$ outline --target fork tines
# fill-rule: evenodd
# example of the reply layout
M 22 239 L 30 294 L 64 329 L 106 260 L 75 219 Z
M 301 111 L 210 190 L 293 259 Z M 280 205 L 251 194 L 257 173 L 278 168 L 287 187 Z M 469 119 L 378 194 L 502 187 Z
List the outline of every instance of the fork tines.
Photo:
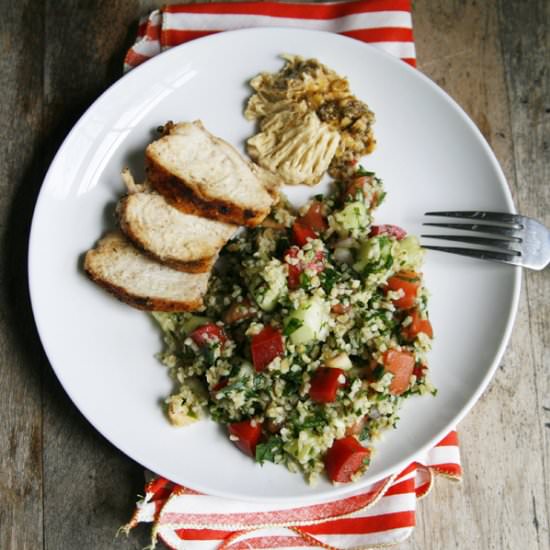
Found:
M 509 224 L 514 224 L 520 227 L 523 227 L 523 216 L 507 213 L 484 211 L 443 211 L 441 212 L 426 212 L 425 215 L 428 216 L 449 217 L 454 218 L 475 219 L 498 222 Z
M 521 251 L 514 249 L 513 245 L 520 245 L 522 241 L 521 232 L 524 226 L 522 216 L 505 213 L 478 211 L 447 211 L 443 212 L 428 212 L 424 215 L 452 218 L 461 218 L 466 220 L 485 221 L 490 223 L 424 223 L 423 226 L 438 227 L 470 232 L 485 233 L 488 237 L 478 236 L 470 236 L 457 234 L 449 235 L 420 235 L 425 238 L 446 240 L 475 245 L 481 247 L 489 247 L 489 250 L 482 248 L 469 248 L 445 246 L 425 246 L 423 248 L 468 256 L 480 259 L 485 259 L 509 263 L 519 263 L 521 256 Z
M 440 227 L 486 233 L 497 235 L 508 238 L 509 240 L 522 241 L 517 235 L 518 234 L 517 229 L 521 229 L 521 227 L 516 227 L 482 224 L 472 224 L 450 223 L 423 223 L 424 226 Z

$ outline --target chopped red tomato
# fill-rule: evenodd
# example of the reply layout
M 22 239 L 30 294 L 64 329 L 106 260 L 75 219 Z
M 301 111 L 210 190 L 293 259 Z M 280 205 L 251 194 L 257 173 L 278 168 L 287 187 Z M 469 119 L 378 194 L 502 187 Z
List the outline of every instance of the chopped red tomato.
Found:
M 404 294 L 401 298 L 394 300 L 393 303 L 398 309 L 407 309 L 411 308 L 415 305 L 417 293 L 420 286 L 421 278 L 420 274 L 413 272 L 400 272 L 387 280 L 387 289 L 393 291 L 402 290 Z
M 300 275 L 303 271 L 302 266 L 298 263 L 294 264 L 287 261 L 288 272 L 287 283 L 289 288 L 292 289 L 298 288 L 300 285 Z M 284 253 L 284 258 L 296 258 L 299 252 L 299 248 L 297 246 L 293 246 Z
M 324 461 L 328 476 L 332 481 L 345 483 L 350 482 L 354 474 L 360 470 L 370 455 L 370 450 L 363 447 L 355 437 L 351 436 L 346 437 L 336 440 L 325 456 Z
M 255 456 L 255 450 L 261 436 L 261 425 L 258 423 L 250 420 L 229 424 L 228 427 L 229 433 L 237 439 L 232 441 L 238 448 L 246 454 L 253 457 Z
M 431 323 L 428 319 L 422 319 L 418 310 L 414 309 L 408 314 L 412 317 L 412 322 L 407 326 L 402 329 L 402 334 L 405 339 L 410 342 L 414 340 L 420 332 L 426 334 L 429 338 L 433 338 L 433 331 Z
M 213 323 L 208 323 L 197 328 L 190 333 L 191 339 L 200 347 L 204 347 L 214 343 L 219 343 L 223 344 L 227 339 L 222 329 Z
M 369 236 L 385 235 L 394 236 L 398 240 L 403 239 L 407 234 L 407 232 L 399 226 L 387 224 L 379 225 L 372 226 Z
M 410 377 L 412 375 L 415 364 L 414 356 L 411 352 L 394 350 L 393 349 L 384 353 L 383 357 L 383 361 L 385 369 L 394 375 L 389 388 L 390 392 L 395 395 L 399 395 L 408 389 L 409 385 Z
M 418 379 L 420 379 L 424 377 L 425 374 L 425 370 L 428 368 L 424 365 L 416 365 L 413 370 L 413 375 Z
M 287 281 L 289 289 L 294 289 L 300 287 L 300 274 L 306 269 L 312 270 L 318 273 L 324 270 L 325 265 L 323 261 L 324 255 L 322 251 L 317 251 L 315 254 L 315 260 L 304 265 L 303 261 L 295 264 L 288 261 L 286 262 L 288 267 L 288 276 Z M 284 258 L 296 258 L 300 251 L 299 247 L 293 246 L 284 253 Z
M 366 190 L 366 186 L 372 182 L 372 176 L 360 176 L 353 179 L 346 187 L 343 193 L 342 197 L 345 202 L 346 199 L 357 200 L 357 194 L 360 190 L 365 196 Z M 371 197 L 369 207 L 374 209 L 379 203 L 380 198 L 378 193 L 374 192 Z
M 328 224 L 325 217 L 322 212 L 322 203 L 319 201 L 313 201 L 309 208 L 307 212 L 297 220 L 299 223 L 308 227 L 317 233 L 320 233 L 324 231 L 328 228 Z
M 368 180 L 367 176 L 360 176 L 353 179 L 347 186 L 344 192 L 343 198 L 345 199 L 348 198 L 355 199 L 358 191 L 364 192 L 364 188 Z
M 277 357 L 284 355 L 284 345 L 282 336 L 280 331 L 270 326 L 266 326 L 261 332 L 253 336 L 251 342 L 251 354 L 255 370 L 259 373 Z
M 309 227 L 303 224 L 298 221 L 295 221 L 292 227 L 292 239 L 298 246 L 303 247 L 311 239 L 316 239 L 317 235 L 315 231 Z
M 228 385 L 228 378 L 222 378 L 219 382 L 212 387 L 212 393 L 214 393 L 218 392 L 224 388 Z
M 302 271 L 298 265 L 294 265 L 288 264 L 288 285 L 289 289 L 297 289 L 300 285 L 300 275 Z
M 315 260 L 306 264 L 306 269 L 313 270 L 318 273 L 323 271 L 325 268 L 325 262 L 324 264 L 325 255 L 323 251 L 316 251 L 314 255 Z
M 335 402 L 337 390 L 346 382 L 341 382 L 340 379 L 344 374 L 343 370 L 338 368 L 320 367 L 314 373 L 311 380 L 309 395 L 312 400 L 321 403 Z

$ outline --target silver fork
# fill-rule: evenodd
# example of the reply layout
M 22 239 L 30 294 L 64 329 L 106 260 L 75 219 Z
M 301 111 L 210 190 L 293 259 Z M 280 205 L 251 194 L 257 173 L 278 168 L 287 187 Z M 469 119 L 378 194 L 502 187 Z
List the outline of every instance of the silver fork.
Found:
M 519 215 L 506 213 L 477 211 L 446 211 L 444 212 L 427 212 L 425 216 L 433 216 L 473 220 L 474 223 L 423 223 L 423 226 L 440 227 L 472 232 L 489 234 L 488 236 L 448 235 L 420 235 L 425 238 L 446 240 L 476 245 L 485 248 L 470 248 L 446 246 L 429 246 L 423 245 L 423 248 L 468 256 L 479 259 L 489 260 L 512 264 L 537 270 L 541 270 L 550 263 L 550 230 L 534 219 Z M 491 223 L 476 223 L 485 221 Z

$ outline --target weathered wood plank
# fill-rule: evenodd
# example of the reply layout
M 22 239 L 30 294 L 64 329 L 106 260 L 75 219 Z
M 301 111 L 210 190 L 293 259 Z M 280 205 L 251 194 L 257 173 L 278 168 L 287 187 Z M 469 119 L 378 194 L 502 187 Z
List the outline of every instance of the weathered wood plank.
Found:
M 41 107 L 42 77 L 40 52 L 43 38 L 41 5 L 31 14 L 31 1 L 15 3 L 2 2 L 0 24 L 0 86 L 2 90 L 2 99 L 0 103 L 0 125 L 3 135 L 0 152 L 0 281 L 0 392 L 1 406 L 0 443 L 2 450 L 0 457 L 0 548 L 12 549 L 35 548 L 42 545 L 42 477 L 41 352 L 35 334 L 26 286 L 26 252 L 29 223 L 43 165 L 40 157 L 39 144 L 42 111 Z
M 506 70 L 506 79 L 511 106 L 510 113 L 514 150 L 517 205 L 520 212 L 540 220 L 550 228 L 550 32 L 550 4 L 545 0 L 531 1 L 528 10 L 514 2 L 499 0 L 499 11 L 503 54 Z M 527 467 L 522 476 L 526 496 L 524 500 L 532 515 L 532 523 L 538 548 L 548 548 L 550 543 L 550 421 L 550 278 L 547 272 L 525 272 L 524 291 L 528 308 L 525 329 L 522 335 L 528 342 L 531 354 L 530 362 L 519 356 L 518 367 L 531 370 L 535 385 L 530 400 L 536 412 L 530 422 L 521 423 L 527 437 L 518 437 L 518 443 L 526 446 L 529 451 Z M 514 29 L 525 29 L 520 34 Z
M 453 486 L 441 480 L 434 495 L 421 503 L 421 528 L 404 548 L 535 548 L 548 548 L 548 479 L 544 438 L 549 438 L 542 428 L 543 397 L 548 395 L 547 361 L 542 350 L 548 350 L 548 287 L 543 285 L 544 276 L 528 273 L 513 336 L 501 366 L 488 390 L 460 427 L 465 475 L 462 487 Z M 548 20 L 539 3 L 538 10 L 527 10 L 510 2 L 500 2 L 498 18 L 497 2 L 443 2 L 415 3 L 415 22 L 420 67 L 454 97 L 467 111 L 482 131 L 500 160 L 520 209 L 527 214 L 536 214 L 525 207 L 538 208 L 536 213 L 542 220 L 548 206 L 548 160 L 537 154 L 548 140 L 548 125 L 544 138 L 521 144 L 521 134 L 528 131 L 535 117 L 542 135 L 541 98 L 548 97 L 548 82 L 538 88 L 538 109 L 526 110 L 522 120 L 518 120 L 518 109 L 532 75 L 548 69 L 549 47 L 540 38 L 548 27 Z M 513 60 L 515 42 L 523 43 L 525 57 L 535 57 L 520 73 Z M 538 333 L 533 335 L 533 319 Z M 529 169 L 530 182 L 524 182 Z

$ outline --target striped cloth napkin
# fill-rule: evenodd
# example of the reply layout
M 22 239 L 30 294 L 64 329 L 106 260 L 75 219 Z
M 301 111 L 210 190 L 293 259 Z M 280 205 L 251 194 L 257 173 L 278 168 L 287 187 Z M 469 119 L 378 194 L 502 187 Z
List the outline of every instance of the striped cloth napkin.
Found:
M 415 525 L 417 500 L 427 495 L 433 484 L 435 473 L 459 481 L 462 475 L 457 435 L 453 430 L 447 437 L 401 472 L 345 497 L 317 505 L 297 506 L 291 502 L 284 505 L 263 504 L 224 499 L 202 494 L 154 475 L 145 488 L 145 497 L 138 502 L 132 519 L 122 530 L 127 533 L 140 522 L 152 523 L 152 547 L 159 538 L 167 547 L 178 550 L 222 550 L 298 548 L 357 549 L 384 547 L 404 541 L 411 533 Z M 361 0 L 352 2 L 307 4 L 266 2 L 250 2 L 173 5 L 154 11 L 140 21 L 136 41 L 125 57 L 124 70 L 128 71 L 167 49 L 193 39 L 225 30 L 263 26 L 302 28 L 335 32 L 366 42 L 391 54 L 415 67 L 416 61 L 413 38 L 410 0 Z
M 427 495 L 432 488 L 436 474 L 460 481 L 462 473 L 456 432 L 452 431 L 432 449 L 399 473 L 344 497 L 320 504 L 300 506 L 288 501 L 285 505 L 231 500 L 202 494 L 157 476 L 146 485 L 144 498 L 138 502 L 133 517 L 122 530 L 127 533 L 140 522 L 152 523 L 152 547 L 159 538 L 169 549 L 182 550 L 309 549 L 322 547 L 331 550 L 355 550 L 390 546 L 404 541 L 410 536 L 416 524 L 417 501 Z
M 127 71 L 167 49 L 193 39 L 221 31 L 255 27 L 290 27 L 334 32 L 366 42 L 395 56 L 416 67 L 416 57 L 412 31 L 411 0 L 362 0 L 349 2 L 308 4 L 267 2 L 244 2 L 171 5 L 155 11 L 140 20 L 136 42 L 127 53 L 123 69 Z

